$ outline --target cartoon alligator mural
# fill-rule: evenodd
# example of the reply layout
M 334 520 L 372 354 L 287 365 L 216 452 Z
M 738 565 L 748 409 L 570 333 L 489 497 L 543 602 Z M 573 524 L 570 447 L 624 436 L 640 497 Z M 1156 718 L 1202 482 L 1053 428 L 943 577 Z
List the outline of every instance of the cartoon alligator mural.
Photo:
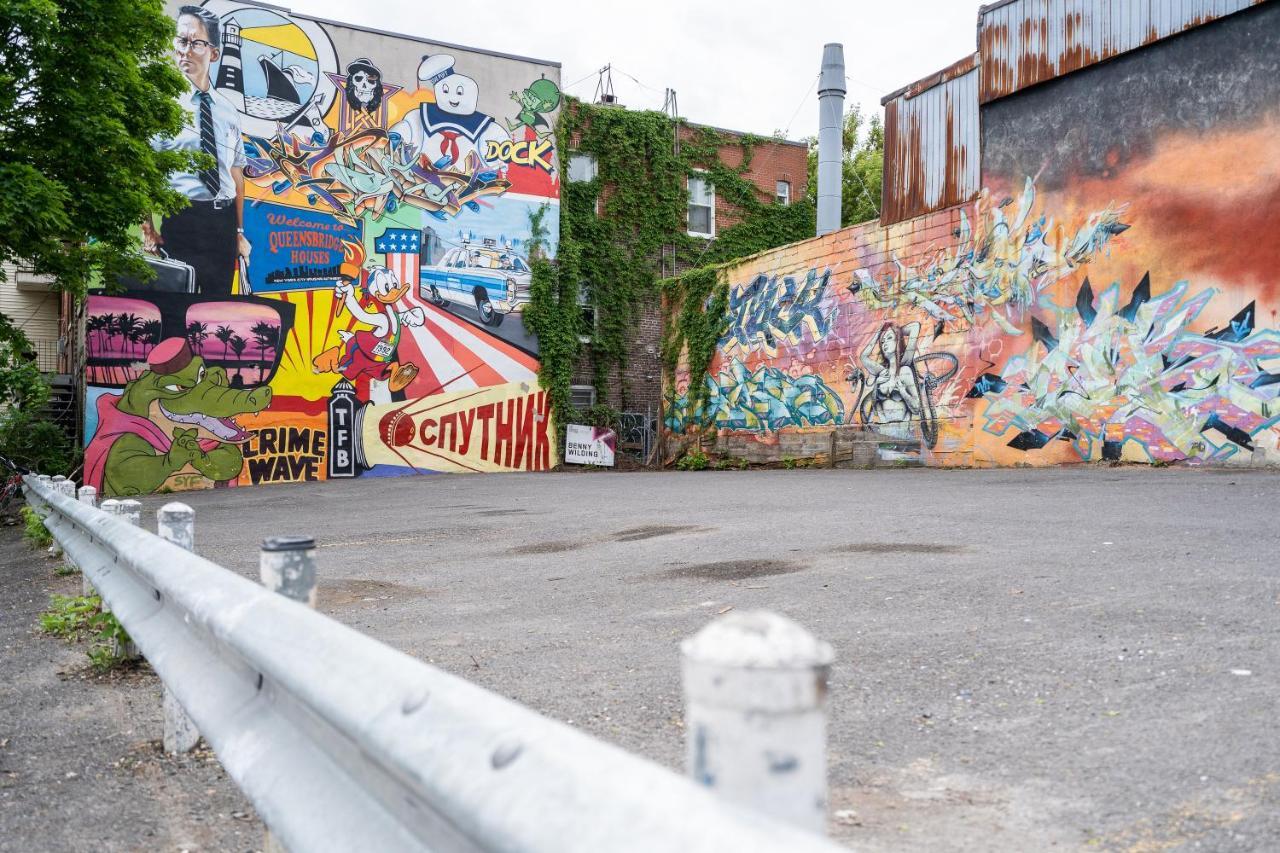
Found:
M 96 487 L 103 498 L 155 493 L 172 476 L 185 472 L 197 474 L 215 482 L 234 480 L 242 470 L 243 456 L 240 446 L 250 435 L 234 421 L 234 416 L 262 412 L 271 402 L 271 391 L 267 386 L 245 390 L 231 388 L 224 368 L 206 366 L 203 359 L 194 355 L 187 340 L 175 337 L 161 342 L 148 354 L 148 370 L 126 385 L 121 396 L 103 395 L 97 403 L 98 427 L 85 452 L 85 483 Z

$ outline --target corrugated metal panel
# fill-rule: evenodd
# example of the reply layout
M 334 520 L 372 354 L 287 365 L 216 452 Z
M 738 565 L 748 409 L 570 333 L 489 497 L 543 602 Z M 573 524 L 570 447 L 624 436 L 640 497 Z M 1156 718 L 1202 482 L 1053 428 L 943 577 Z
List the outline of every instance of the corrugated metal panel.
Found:
M 884 224 L 893 223 L 971 200 L 978 193 L 980 180 L 978 78 L 974 57 L 969 57 L 935 75 L 885 98 L 885 155 L 881 218 Z
M 983 104 L 1026 88 L 1262 3 L 1270 0 L 1009 0 L 983 7 L 979 14 L 980 99 Z

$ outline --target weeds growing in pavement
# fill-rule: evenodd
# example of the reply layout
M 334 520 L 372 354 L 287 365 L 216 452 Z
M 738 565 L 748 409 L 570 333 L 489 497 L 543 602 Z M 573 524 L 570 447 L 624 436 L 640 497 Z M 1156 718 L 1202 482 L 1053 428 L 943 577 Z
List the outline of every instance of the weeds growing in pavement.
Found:
M 72 596 L 52 595 L 50 608 L 40 615 L 40 627 L 46 633 L 72 642 L 92 633 L 92 641 L 87 653 L 92 667 L 99 672 L 106 672 L 123 662 L 122 651 L 130 642 L 129 635 L 114 614 L 102 611 L 102 603 L 99 596 Z
M 37 549 L 44 549 L 50 546 L 53 541 L 52 536 L 39 515 L 31 506 L 22 506 L 21 511 L 24 527 L 24 538 L 31 547 Z

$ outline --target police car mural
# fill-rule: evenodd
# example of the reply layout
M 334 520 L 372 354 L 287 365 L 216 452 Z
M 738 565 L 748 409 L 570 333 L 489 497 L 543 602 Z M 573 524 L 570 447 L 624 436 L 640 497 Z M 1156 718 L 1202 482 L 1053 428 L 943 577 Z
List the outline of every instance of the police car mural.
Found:
M 530 300 L 531 272 L 527 259 L 508 246 L 488 237 L 479 241 L 463 240 L 456 244 L 446 244 L 429 228 L 424 233 L 423 262 L 419 271 L 419 295 L 441 308 L 454 304 L 474 306 L 483 324 L 490 327 L 500 326 L 506 315 L 520 312 Z

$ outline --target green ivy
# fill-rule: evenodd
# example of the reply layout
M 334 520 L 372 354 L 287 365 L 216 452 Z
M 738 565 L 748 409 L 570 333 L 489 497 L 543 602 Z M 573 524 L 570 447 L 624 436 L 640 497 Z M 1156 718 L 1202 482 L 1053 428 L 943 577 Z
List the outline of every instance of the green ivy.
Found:
M 592 350 L 597 398 L 624 410 L 627 405 L 625 381 L 618 401 L 608 400 L 608 376 L 626 367 L 628 347 L 641 311 L 667 289 L 667 297 L 689 308 L 680 315 L 678 342 L 663 341 L 664 366 L 671 346 L 691 345 L 691 356 L 709 364 L 727 301 L 727 287 L 706 286 L 723 263 L 812 235 L 814 208 L 806 199 L 786 207 L 761 199 L 759 189 L 746 178 L 759 137 L 728 135 L 709 128 L 695 128 L 675 149 L 676 126 L 667 114 L 586 104 L 570 97 L 556 127 L 558 148 L 564 170 L 572 152 L 594 155 L 598 174 L 592 182 L 562 182 L 559 243 L 555 262 L 537 256 L 532 265 L 531 303 L 525 309 L 525 323 L 539 339 L 540 383 L 549 393 L 558 429 L 578 415 L 569 404 L 569 387 L 586 337 Z M 704 171 L 715 186 L 717 202 L 734 208 L 742 221 L 724 230 L 711 243 L 686 234 L 687 176 Z M 596 328 L 584 328 L 578 298 L 581 285 L 596 311 Z M 698 269 L 660 285 L 664 247 L 677 269 Z M 738 145 L 742 155 L 737 166 L 724 165 L 718 153 L 726 145 Z M 533 215 L 540 228 L 545 211 Z
M 700 268 L 665 282 L 667 315 L 661 353 L 664 382 L 669 387 L 673 386 L 675 374 L 682 352 L 686 355 L 690 379 L 688 394 L 689 411 L 697 411 L 706 401 L 708 388 L 701 378 L 707 373 L 719 342 L 727 328 L 729 287 L 721 266 Z

